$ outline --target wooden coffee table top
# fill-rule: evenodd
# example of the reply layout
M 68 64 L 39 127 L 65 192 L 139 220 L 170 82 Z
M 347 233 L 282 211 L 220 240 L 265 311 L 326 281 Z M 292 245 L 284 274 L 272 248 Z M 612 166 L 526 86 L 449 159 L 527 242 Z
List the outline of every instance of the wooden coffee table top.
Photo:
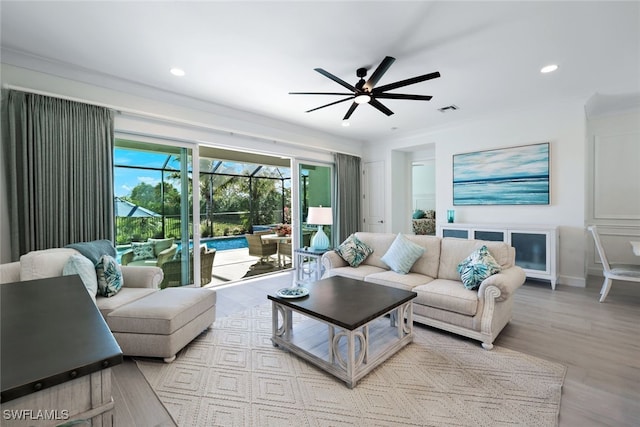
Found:
M 281 298 L 274 294 L 268 295 L 268 299 L 293 309 L 298 312 L 305 313 L 348 330 L 354 330 L 379 317 L 391 310 L 415 298 L 417 294 L 413 292 L 339 276 L 335 276 L 318 281 L 306 286 L 310 291 L 308 296 L 293 299 Z

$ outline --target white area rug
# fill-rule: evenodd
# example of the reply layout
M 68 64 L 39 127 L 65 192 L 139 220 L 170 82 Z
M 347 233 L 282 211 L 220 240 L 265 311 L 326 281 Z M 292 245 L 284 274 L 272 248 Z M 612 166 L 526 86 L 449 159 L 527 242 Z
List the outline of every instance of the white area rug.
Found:
M 173 363 L 167 364 L 146 360 L 137 360 L 138 366 L 179 426 L 475 426 L 557 426 L 562 386 L 566 370 L 564 366 L 520 353 L 497 347 L 490 351 L 483 350 L 479 343 L 420 326 L 414 327 L 415 340 L 360 381 L 354 389 L 350 389 L 342 382 L 303 360 L 271 345 L 271 305 L 267 304 L 217 321 L 210 330 L 200 336 L 181 352 Z M 294 322 L 302 320 L 300 316 L 294 316 Z

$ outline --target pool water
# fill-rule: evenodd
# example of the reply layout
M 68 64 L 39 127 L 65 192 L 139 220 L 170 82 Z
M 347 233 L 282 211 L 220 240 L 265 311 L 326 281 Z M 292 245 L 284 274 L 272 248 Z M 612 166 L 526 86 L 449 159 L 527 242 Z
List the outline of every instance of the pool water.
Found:
M 245 248 L 249 247 L 246 238 L 243 236 L 232 236 L 230 237 L 223 237 L 206 239 L 201 239 L 201 243 L 206 244 L 208 249 L 224 250 Z

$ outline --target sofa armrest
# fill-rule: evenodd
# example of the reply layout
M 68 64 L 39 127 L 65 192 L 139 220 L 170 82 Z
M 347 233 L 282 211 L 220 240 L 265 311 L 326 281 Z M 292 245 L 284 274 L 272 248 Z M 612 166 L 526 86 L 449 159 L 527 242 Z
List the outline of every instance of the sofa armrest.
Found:
M 121 265 L 124 266 L 128 264 L 132 261 L 133 261 L 134 254 L 132 249 L 130 249 L 126 251 L 121 255 Z
M 20 281 L 20 261 L 10 263 L 2 264 L 0 266 L 0 284 L 5 283 L 11 283 Z
M 334 250 L 326 252 L 322 255 L 321 261 L 323 269 L 326 275 L 331 269 L 341 267 L 347 266 L 349 264 Z
M 163 277 L 163 273 L 162 268 L 150 266 L 122 266 L 123 282 L 124 282 L 123 286 L 130 288 L 149 288 L 158 289 Z
M 479 298 L 483 298 L 485 288 L 489 286 L 494 286 L 500 290 L 500 294 L 496 299 L 496 301 L 503 301 L 509 299 L 516 290 L 523 285 L 526 279 L 526 275 L 521 267 L 517 266 L 512 266 L 512 267 L 505 269 L 500 272 L 489 277 L 482 282 L 478 291 Z

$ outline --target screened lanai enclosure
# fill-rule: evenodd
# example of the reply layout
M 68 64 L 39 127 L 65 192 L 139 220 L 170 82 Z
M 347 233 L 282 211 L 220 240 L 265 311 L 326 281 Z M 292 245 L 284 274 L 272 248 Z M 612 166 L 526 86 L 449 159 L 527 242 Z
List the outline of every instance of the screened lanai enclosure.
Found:
M 291 171 L 289 159 L 231 151 L 208 147 L 200 147 L 199 166 L 199 177 L 194 181 L 192 162 L 189 150 L 177 147 L 117 139 L 114 155 L 114 173 L 116 204 L 136 207 L 137 215 L 129 215 L 127 209 L 118 209 L 116 220 L 116 245 L 124 245 L 149 239 L 173 238 L 177 241 L 183 241 L 185 231 L 191 240 L 193 227 L 189 224 L 185 227 L 183 217 L 192 223 L 192 190 L 197 185 L 200 198 L 200 217 L 198 221 L 202 239 L 229 236 L 243 236 L 256 230 L 269 229 L 279 223 L 291 224 Z

